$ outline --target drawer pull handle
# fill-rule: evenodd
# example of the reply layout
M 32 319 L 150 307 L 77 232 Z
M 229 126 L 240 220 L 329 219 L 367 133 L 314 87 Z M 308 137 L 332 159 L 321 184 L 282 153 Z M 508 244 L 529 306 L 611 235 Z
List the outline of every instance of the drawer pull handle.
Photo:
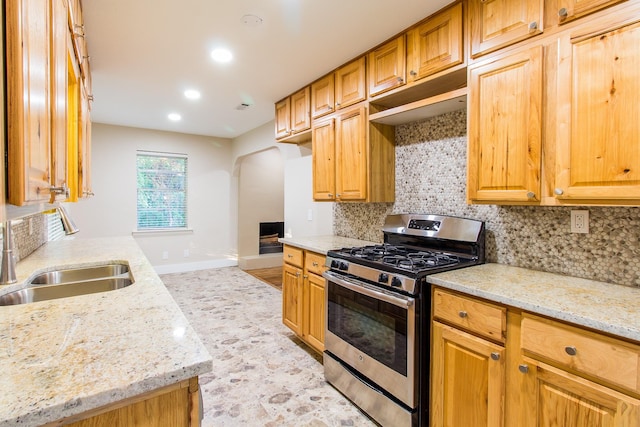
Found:
M 287 254 L 288 259 L 289 258 L 293 258 L 293 255 L 291 254 Z
M 468 315 L 466 311 L 459 311 L 459 313 L 458 313 L 461 318 L 466 318 Z
M 565 351 L 568 355 L 573 356 L 574 356 L 577 354 L 577 350 L 575 347 L 571 346 L 567 346 L 566 348 L 565 346 Z
M 490 354 L 492 360 L 497 361 L 500 359 L 500 354 L 496 352 L 492 352 L 491 355 Z
M 522 364 L 521 363 L 518 367 L 518 369 L 521 373 L 525 374 L 528 373 L 529 369 L 528 365 Z
M 312 265 L 315 267 L 318 267 L 318 263 L 314 261 L 313 263 L 312 261 Z

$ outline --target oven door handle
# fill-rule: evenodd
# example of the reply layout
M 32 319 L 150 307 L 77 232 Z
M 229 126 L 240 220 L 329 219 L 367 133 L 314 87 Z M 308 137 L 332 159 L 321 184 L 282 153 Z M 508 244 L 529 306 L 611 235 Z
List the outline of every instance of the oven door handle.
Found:
M 395 296 L 373 289 L 369 286 L 363 283 L 353 283 L 330 271 L 323 272 L 323 277 L 328 280 L 334 282 L 339 285 L 355 292 L 366 295 L 373 298 L 378 299 L 396 306 L 407 309 L 414 304 L 414 299 L 409 297 L 403 298 L 400 296 Z

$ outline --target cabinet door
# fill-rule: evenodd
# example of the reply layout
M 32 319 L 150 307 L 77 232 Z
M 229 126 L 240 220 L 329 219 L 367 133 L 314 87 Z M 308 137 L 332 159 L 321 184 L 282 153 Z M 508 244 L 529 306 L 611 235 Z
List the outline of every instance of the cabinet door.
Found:
M 314 124 L 312 131 L 312 166 L 313 188 L 313 198 L 318 201 L 335 200 L 336 183 L 335 140 L 335 122 L 333 118 Z
M 438 322 L 433 322 L 432 366 L 431 377 L 431 417 L 432 427 L 451 427 L 455 426 L 476 427 L 500 427 L 504 426 L 505 372 L 505 348 Z
M 49 0 L 14 0 L 6 2 L 7 96 L 7 136 L 8 170 L 8 202 L 15 205 L 22 205 L 35 202 L 41 202 L 49 199 L 51 150 L 50 115 L 50 25 Z
M 406 84 L 406 49 L 405 34 L 370 52 L 367 65 L 368 71 L 369 95 L 373 97 L 379 94 Z
M 541 190 L 540 177 L 541 172 L 542 96 L 542 47 L 538 46 L 506 57 L 470 70 L 469 92 L 469 140 L 467 197 L 470 202 L 521 203 L 539 203 Z
M 408 53 L 407 62 L 409 69 L 409 81 L 414 81 L 464 62 L 463 49 L 462 14 L 462 3 L 458 4 L 430 18 L 422 24 L 407 33 L 407 47 Z
M 321 276 L 309 272 L 305 281 L 305 307 L 304 338 L 307 343 L 320 352 L 324 352 L 325 315 L 325 279 Z
M 51 45 L 52 49 L 51 74 L 52 79 L 51 90 L 52 101 L 51 108 L 51 116 L 52 132 L 51 136 L 52 152 L 52 175 L 51 180 L 53 186 L 60 187 L 69 185 L 67 158 L 67 145 L 68 137 L 67 133 L 68 123 L 67 105 L 68 101 L 68 55 L 75 56 L 72 46 L 66 45 L 72 41 L 69 34 L 67 0 L 51 0 L 52 12 L 51 18 L 52 34 Z
M 291 120 L 291 132 L 295 134 L 311 128 L 310 109 L 310 89 L 308 86 L 303 89 L 290 96 Z
M 368 171 L 367 128 L 368 121 L 365 107 L 359 107 L 339 116 L 336 126 L 336 198 L 342 200 L 363 200 L 367 198 Z
M 469 0 L 469 6 L 471 41 L 471 56 L 476 57 L 482 54 L 487 53 L 539 34 L 543 31 L 544 0 L 524 0 L 520 1 L 504 0 Z
M 366 73 L 365 58 L 364 56 L 340 68 L 335 73 L 335 104 L 338 109 L 343 108 L 364 100 L 366 97 L 366 82 L 365 77 Z
M 311 112 L 312 120 L 334 111 L 335 107 L 335 94 L 334 90 L 335 84 L 335 80 L 334 73 L 331 73 L 311 84 Z
M 275 104 L 275 133 L 276 139 L 282 138 L 290 135 L 291 131 L 291 109 L 290 98 L 288 97 Z
M 560 39 L 557 94 L 558 98 L 558 122 L 563 126 L 557 126 L 555 138 L 556 159 L 554 195 L 560 202 L 571 202 L 580 200 L 590 203 L 606 202 L 610 203 L 640 203 L 640 93 L 640 23 L 636 23 L 607 32 L 597 33 L 593 28 L 585 29 L 586 37 L 575 33 L 571 38 L 567 35 Z
M 78 187 L 81 191 L 78 197 L 87 198 L 93 196 L 91 173 L 91 128 L 90 105 L 90 96 L 85 85 L 80 85 L 80 112 L 78 138 Z
M 557 0 L 558 10 L 558 16 L 561 24 L 568 22 L 570 22 L 575 19 L 597 11 L 604 8 L 621 2 L 626 0 Z
M 302 336 L 303 308 L 303 284 L 302 269 L 290 265 L 285 263 L 283 266 L 283 279 L 282 294 L 283 300 L 282 313 L 283 323 L 299 336 Z
M 536 390 L 529 396 L 529 404 L 523 406 L 523 410 L 530 412 L 521 419 L 530 420 L 529 427 L 613 427 L 617 426 L 634 427 L 640 426 L 640 401 L 623 394 L 561 370 L 530 359 L 524 358 L 525 363 L 520 366 L 520 375 L 525 375 L 532 384 L 531 390 Z

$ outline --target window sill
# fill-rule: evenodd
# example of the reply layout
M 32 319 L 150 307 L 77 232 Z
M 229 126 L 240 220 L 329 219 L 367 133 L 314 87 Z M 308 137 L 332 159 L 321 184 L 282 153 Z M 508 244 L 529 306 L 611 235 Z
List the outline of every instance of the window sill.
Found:
M 189 228 L 181 228 L 177 229 L 158 229 L 140 230 L 136 230 L 132 231 L 132 236 L 145 236 L 168 235 L 176 235 L 193 234 L 193 229 Z

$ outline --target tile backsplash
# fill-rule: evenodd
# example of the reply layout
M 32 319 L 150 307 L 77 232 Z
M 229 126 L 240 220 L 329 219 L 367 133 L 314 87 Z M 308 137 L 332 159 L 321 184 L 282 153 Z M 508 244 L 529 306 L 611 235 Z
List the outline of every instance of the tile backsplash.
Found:
M 363 204 L 359 203 L 335 203 L 334 208 L 334 230 L 337 235 L 381 242 L 383 238 L 381 230 L 386 216 L 391 213 L 419 213 L 440 214 L 467 217 L 486 221 L 486 253 L 488 261 L 602 281 L 640 287 L 640 207 L 595 207 L 579 208 L 589 210 L 589 234 L 570 233 L 570 211 L 576 207 L 550 207 L 471 205 L 466 204 L 466 110 L 460 110 L 422 121 L 396 127 L 396 203 Z

